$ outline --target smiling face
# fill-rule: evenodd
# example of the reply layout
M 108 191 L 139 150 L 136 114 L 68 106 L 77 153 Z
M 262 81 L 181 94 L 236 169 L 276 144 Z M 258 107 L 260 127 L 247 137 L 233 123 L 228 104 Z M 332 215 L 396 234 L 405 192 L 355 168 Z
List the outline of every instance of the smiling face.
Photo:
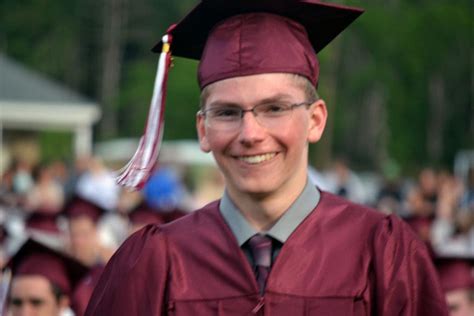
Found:
M 289 197 L 298 195 L 302 190 L 306 182 L 307 174 L 307 165 L 308 143 L 318 141 L 324 129 L 327 114 L 325 105 L 322 100 L 318 100 L 309 107 L 301 106 L 294 109 L 286 121 L 276 128 L 266 128 L 258 123 L 251 112 L 245 112 L 241 123 L 240 128 L 230 131 L 215 130 L 207 125 L 203 116 L 197 116 L 197 127 L 201 149 L 207 152 L 211 151 L 226 180 L 226 187 L 231 197 L 236 197 L 243 194 L 248 195 L 265 197 L 274 194 L 282 194 Z M 209 85 L 206 89 L 205 108 L 228 106 L 238 106 L 244 109 L 250 109 L 260 104 L 266 104 L 273 102 L 288 104 L 294 104 L 307 101 L 304 86 L 294 75 L 277 73 L 237 77 L 220 81 Z

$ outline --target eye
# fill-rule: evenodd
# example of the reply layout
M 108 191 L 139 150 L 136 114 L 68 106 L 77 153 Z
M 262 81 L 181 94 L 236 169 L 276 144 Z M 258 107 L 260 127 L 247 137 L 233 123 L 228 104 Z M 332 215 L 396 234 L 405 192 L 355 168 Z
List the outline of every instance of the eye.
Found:
M 269 104 L 264 104 L 260 105 L 256 108 L 257 112 L 261 113 L 265 115 L 279 115 L 283 114 L 288 111 L 289 107 L 285 104 L 273 103 Z
M 23 300 L 19 298 L 12 298 L 10 301 L 10 303 L 12 306 L 21 307 L 23 303 Z
M 234 118 L 240 118 L 241 114 L 240 115 L 241 112 L 239 108 L 234 108 L 229 107 L 225 108 L 220 108 L 210 109 L 208 110 L 208 114 L 213 118 L 231 119 Z
M 44 304 L 44 300 L 42 299 L 37 298 L 33 298 L 31 299 L 30 300 L 30 304 L 33 306 L 38 307 Z

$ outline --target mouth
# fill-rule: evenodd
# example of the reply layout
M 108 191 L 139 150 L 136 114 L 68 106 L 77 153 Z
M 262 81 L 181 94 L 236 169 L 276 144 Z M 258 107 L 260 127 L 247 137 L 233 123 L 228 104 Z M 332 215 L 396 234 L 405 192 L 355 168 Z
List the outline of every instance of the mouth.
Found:
M 268 153 L 259 155 L 246 156 L 242 156 L 238 157 L 239 160 L 249 164 L 258 164 L 269 160 L 275 157 L 277 153 L 273 152 L 272 153 Z

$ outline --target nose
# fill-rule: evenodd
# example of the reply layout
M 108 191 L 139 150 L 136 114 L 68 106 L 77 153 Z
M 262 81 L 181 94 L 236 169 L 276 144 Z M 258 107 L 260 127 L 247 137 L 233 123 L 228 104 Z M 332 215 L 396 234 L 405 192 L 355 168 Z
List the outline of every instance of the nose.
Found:
M 36 315 L 35 310 L 30 306 L 26 304 L 24 304 L 21 308 L 15 311 L 16 312 L 12 314 L 14 315 L 21 316 L 32 316 Z
M 247 111 L 243 113 L 241 121 L 241 125 L 239 131 L 239 142 L 244 145 L 248 146 L 263 140 L 265 136 L 266 130 L 257 120 L 253 112 L 251 111 Z

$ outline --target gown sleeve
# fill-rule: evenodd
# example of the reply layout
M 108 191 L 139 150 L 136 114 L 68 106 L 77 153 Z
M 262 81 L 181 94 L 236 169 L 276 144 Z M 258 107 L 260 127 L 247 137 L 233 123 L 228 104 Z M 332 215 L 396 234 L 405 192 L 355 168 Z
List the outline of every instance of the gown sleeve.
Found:
M 168 270 L 167 247 L 164 236 L 159 227 L 154 225 L 149 225 L 134 234 L 121 246 L 108 263 L 93 293 L 85 314 L 86 316 L 121 315 L 163 315 L 166 308 L 165 299 Z
M 373 240 L 374 244 L 375 260 L 374 264 L 376 288 L 375 314 L 387 316 L 402 315 L 406 316 L 425 315 L 448 315 L 445 299 L 431 258 L 427 248 L 422 241 L 418 239 L 408 226 L 395 216 L 388 216 L 378 226 Z

